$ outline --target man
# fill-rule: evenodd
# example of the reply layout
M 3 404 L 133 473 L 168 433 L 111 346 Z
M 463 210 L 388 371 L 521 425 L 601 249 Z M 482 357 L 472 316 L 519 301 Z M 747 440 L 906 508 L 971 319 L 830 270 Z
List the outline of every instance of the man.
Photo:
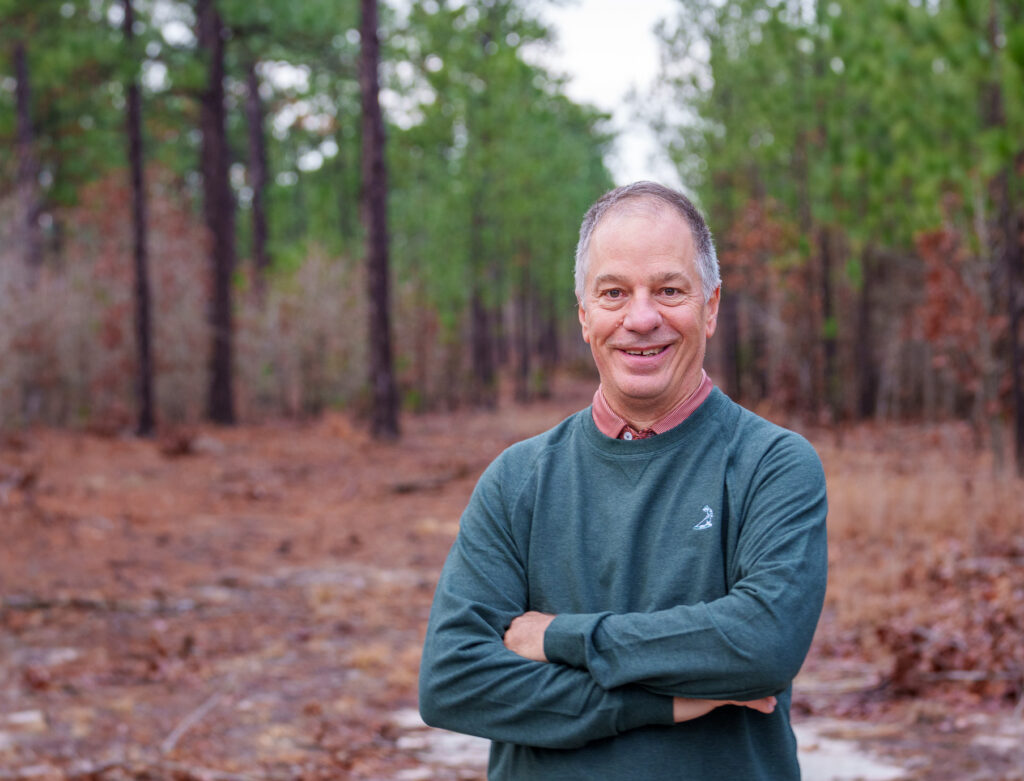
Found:
M 508 448 L 485 472 L 474 491 L 440 580 L 429 623 L 420 672 L 420 709 L 427 723 L 492 739 L 489 778 L 540 781 L 547 779 L 798 779 L 796 744 L 789 722 L 791 683 L 806 655 L 822 605 L 826 581 L 825 484 L 819 460 L 807 441 L 740 408 L 713 386 L 703 369 L 706 342 L 715 332 L 721 283 L 710 232 L 694 206 L 680 194 L 647 181 L 607 192 L 584 217 L 576 259 L 576 288 L 583 339 L 590 344 L 601 380 L 592 405 L 547 432 Z

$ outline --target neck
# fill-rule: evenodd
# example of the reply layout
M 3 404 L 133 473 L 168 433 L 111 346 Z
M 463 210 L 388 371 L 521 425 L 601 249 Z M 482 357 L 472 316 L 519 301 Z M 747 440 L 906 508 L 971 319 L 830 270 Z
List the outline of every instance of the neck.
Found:
M 605 397 L 612 411 L 621 418 L 634 429 L 638 431 L 652 427 L 691 397 L 700 387 L 703 381 L 704 375 L 703 369 L 693 381 L 688 383 L 683 393 L 676 396 L 669 404 L 652 402 L 645 404 L 645 400 L 612 398 L 605 392 Z

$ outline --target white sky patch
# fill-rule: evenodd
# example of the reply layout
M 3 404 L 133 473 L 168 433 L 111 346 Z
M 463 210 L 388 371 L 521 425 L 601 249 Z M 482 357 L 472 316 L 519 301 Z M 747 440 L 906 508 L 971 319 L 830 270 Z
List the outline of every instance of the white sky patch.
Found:
M 107 19 L 109 24 L 115 27 L 119 27 L 123 24 L 124 16 L 124 10 L 122 6 L 114 5 L 107 9 Z M 61 11 L 62 15 L 67 16 L 73 15 L 74 11 L 74 6 L 70 3 L 62 6 Z M 64 12 L 66 8 L 70 8 L 70 14 Z
M 310 99 L 301 99 L 282 105 L 270 118 L 271 131 L 276 138 L 284 139 L 294 127 L 298 126 L 307 131 L 324 135 L 331 131 L 334 123 L 335 110 L 326 97 L 313 95 Z
M 305 92 L 309 90 L 310 80 L 310 69 L 306 66 L 298 66 L 282 61 L 262 61 L 259 70 L 261 77 L 271 83 L 274 89 L 281 90 L 293 90 L 299 92 Z
M 290 129 L 295 122 L 299 113 L 293 105 L 284 105 L 275 112 L 270 119 L 271 131 L 275 138 L 282 140 L 286 138 Z
M 145 60 L 141 66 L 141 83 L 149 92 L 160 92 L 168 88 L 168 70 L 166 65 L 160 61 L 152 60 Z
M 634 90 L 641 95 L 646 93 L 659 72 L 660 45 L 654 33 L 654 27 L 662 19 L 676 19 L 680 8 L 678 0 L 634 0 L 628 3 L 617 0 L 581 0 L 561 6 L 544 9 L 543 19 L 550 24 L 557 37 L 555 44 L 544 49 L 535 48 L 529 53 L 530 60 L 569 77 L 566 89 L 568 96 L 578 102 L 591 104 L 611 114 L 613 127 L 619 135 L 611 158 L 607 162 L 617 183 L 625 183 L 639 179 L 651 179 L 678 186 L 678 176 L 645 121 L 628 101 L 629 93 Z
M 557 36 L 553 45 L 532 47 L 523 53 L 531 61 L 567 78 L 566 92 L 574 101 L 590 104 L 610 114 L 617 139 L 607 163 L 617 184 L 647 178 L 679 187 L 678 175 L 640 112 L 629 101 L 630 92 L 646 95 L 659 74 L 661 47 L 653 31 L 659 20 L 675 20 L 680 10 L 678 0 L 570 0 L 565 5 L 544 7 L 541 16 Z M 391 121 L 405 128 L 422 119 L 417 107 L 435 97 L 410 82 L 400 63 L 396 69 L 403 93 L 382 89 L 381 102 Z M 292 89 L 300 93 L 309 91 L 309 71 L 284 63 L 262 63 L 261 75 L 277 89 Z M 309 130 L 316 124 L 316 110 L 301 101 L 281 108 L 271 119 L 273 133 L 279 138 L 286 136 L 299 118 Z M 172 45 L 193 37 L 191 29 L 181 22 L 182 30 L 163 31 L 165 39 Z M 300 166 L 307 171 L 318 156 L 320 165 L 330 152 L 313 150 Z M 347 41 L 358 43 L 358 30 L 345 31 Z M 397 3 L 400 17 L 405 12 L 404 1 Z
M 319 146 L 318 150 L 325 160 L 335 157 L 339 151 L 338 143 L 332 138 L 326 138 Z
M 297 167 L 304 172 L 308 172 L 318 170 L 324 164 L 324 158 L 322 154 L 319 150 L 315 149 L 306 151 L 299 155 L 297 162 Z
M 194 45 L 196 39 L 190 26 L 183 21 L 179 20 L 170 20 L 159 27 L 161 35 L 169 45 L 183 47 Z
M 423 103 L 414 96 L 408 96 L 390 89 L 382 88 L 379 97 L 381 106 L 388 119 L 400 128 L 406 130 L 418 124 L 423 121 L 423 113 L 418 109 Z M 424 93 L 424 97 L 432 100 L 432 96 L 428 93 Z M 430 102 L 429 99 L 422 102 Z
M 194 45 L 196 41 L 193 27 L 195 19 L 189 6 L 167 0 L 154 0 L 151 12 L 151 16 L 153 27 L 159 30 L 161 35 L 168 44 L 174 46 L 186 47 Z

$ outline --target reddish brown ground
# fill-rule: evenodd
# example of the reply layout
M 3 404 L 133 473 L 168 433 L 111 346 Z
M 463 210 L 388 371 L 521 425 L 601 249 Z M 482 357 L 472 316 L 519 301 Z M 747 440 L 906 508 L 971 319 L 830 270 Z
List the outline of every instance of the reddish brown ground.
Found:
M 421 764 L 413 752 L 402 749 L 394 712 L 413 707 L 420 645 L 434 583 L 478 473 L 504 446 L 549 426 L 588 402 L 590 383 L 564 382 L 557 399 L 525 408 L 506 405 L 497 414 L 429 415 L 404 419 L 405 436 L 397 446 L 373 441 L 338 414 L 305 424 L 291 422 L 225 429 L 207 427 L 168 433 L 156 442 L 45 429 L 0 438 L 0 595 L 0 779 L 64 779 L 395 778 Z M 986 719 L 1008 716 L 1006 697 L 948 698 L 929 710 L 920 697 L 893 702 L 884 685 L 887 657 L 868 653 L 855 640 L 858 617 L 843 600 L 856 601 L 856 569 L 848 552 L 838 560 L 829 606 L 795 711 L 799 717 L 870 716 L 878 734 L 857 736 L 905 757 L 916 778 L 1013 778 L 1019 756 L 969 745 L 966 738 L 991 727 Z M 827 467 L 838 451 L 832 441 L 821 443 Z M 995 775 L 968 775 L 980 763 Z M 434 778 L 455 777 L 456 772 L 437 768 Z

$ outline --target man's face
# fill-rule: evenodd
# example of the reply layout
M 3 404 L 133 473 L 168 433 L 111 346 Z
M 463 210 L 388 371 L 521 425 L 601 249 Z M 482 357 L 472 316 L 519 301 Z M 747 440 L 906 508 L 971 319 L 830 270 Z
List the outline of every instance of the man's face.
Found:
M 705 303 L 691 232 L 685 220 L 669 207 L 645 203 L 628 204 L 603 218 L 591 236 L 589 261 L 579 313 L 584 341 L 590 344 L 605 395 L 613 409 L 633 425 L 648 426 L 670 411 L 699 386 L 707 340 L 715 331 L 720 290 Z

